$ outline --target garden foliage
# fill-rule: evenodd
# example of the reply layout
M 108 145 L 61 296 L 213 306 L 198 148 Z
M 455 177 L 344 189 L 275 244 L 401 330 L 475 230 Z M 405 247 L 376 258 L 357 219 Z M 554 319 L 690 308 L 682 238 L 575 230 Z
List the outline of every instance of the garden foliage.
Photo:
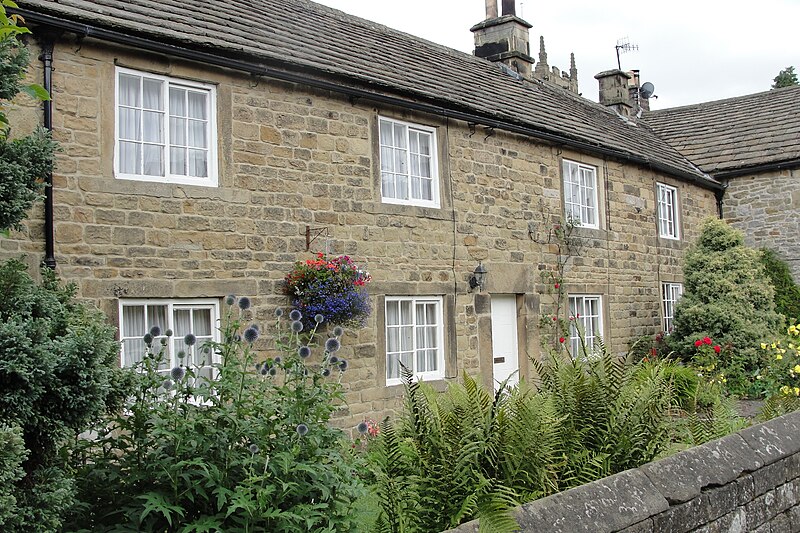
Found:
M 320 314 L 324 317 L 326 326 L 362 327 L 371 312 L 369 297 L 364 286 L 372 280 L 369 273 L 361 269 L 347 256 L 340 256 L 330 259 L 320 252 L 315 259 L 296 262 L 294 269 L 285 276 L 284 292 L 290 299 L 292 306 L 302 313 L 304 326 L 308 329 L 314 326 L 313 317 Z
M 110 410 L 119 405 L 124 395 L 125 373 L 118 368 L 118 345 L 114 339 L 114 330 L 106 324 L 105 317 L 74 300 L 74 287 L 60 285 L 51 270 L 44 270 L 42 284 L 34 282 L 21 262 L 13 260 L 0 265 L 0 367 L 0 427 L 8 444 L 1 462 L 10 465 L 2 484 L 14 501 L 4 497 L 0 488 L 0 500 L 6 501 L 4 531 L 50 531 L 60 529 L 61 518 L 73 501 L 72 482 L 61 455 L 77 435 Z M 13 466 L 15 454 L 24 473 Z M 20 449 L 18 436 L 24 445 Z
M 785 261 L 781 260 L 773 250 L 763 248 L 761 258 L 766 274 L 774 289 L 775 293 L 774 299 L 776 311 L 785 317 L 790 320 L 800 320 L 800 287 L 794 280 L 788 265 Z
M 322 340 L 322 356 L 314 356 L 316 328 L 300 334 L 300 312 L 292 311 L 288 328 L 280 317 L 275 321 L 275 344 L 269 356 L 256 348 L 261 332 L 256 324 L 244 328 L 237 308 L 231 304 L 221 332 L 221 342 L 207 345 L 220 356 L 213 377 L 200 377 L 195 368 L 182 364 L 166 372 L 157 370 L 171 332 L 150 331 L 148 352 L 140 366 L 141 376 L 127 410 L 99 427 L 96 440 L 84 442 L 77 478 L 82 502 L 76 513 L 73 528 L 85 531 L 114 530 L 153 532 L 223 531 L 348 532 L 354 528 L 351 507 L 363 488 L 348 447 L 343 446 L 343 432 L 327 423 L 343 401 L 339 381 L 348 363 L 337 358 L 342 330 L 336 327 L 332 337 Z M 196 340 L 188 334 L 183 344 L 191 345 Z
M 758 378 L 763 385 L 766 401 L 760 417 L 764 419 L 770 419 L 791 412 L 800 408 L 800 324 L 792 320 L 782 334 L 760 345 L 768 362 Z
M 482 388 L 474 379 L 465 374 L 462 385 L 451 384 L 443 395 L 426 385 L 412 382 L 410 374 L 405 374 L 406 406 L 397 421 L 385 423 L 371 453 L 381 511 L 376 528 L 384 533 L 443 531 L 473 518 L 480 518 L 480 530 L 494 533 L 517 530 L 511 510 L 519 504 L 647 463 L 674 448 L 676 437 L 695 436 L 694 444 L 738 425 L 730 422 L 731 413 L 716 412 L 730 418 L 717 423 L 709 413 L 697 416 L 698 424 L 693 433 L 674 417 L 678 402 L 670 368 L 679 366 L 667 361 L 645 362 L 619 358 L 604 351 L 599 357 L 566 358 L 560 353 L 551 354 L 543 363 L 532 361 L 538 377 L 535 388 L 522 381 L 518 386 L 493 394 Z
M 721 346 L 717 367 L 726 377 L 728 389 L 737 394 L 757 394 L 757 384 L 753 384 L 754 378 L 764 363 L 764 356 L 758 348 L 759 343 L 776 330 L 780 323 L 780 316 L 775 311 L 773 298 L 774 292 L 761 264 L 759 251 L 744 246 L 743 235 L 722 220 L 708 219 L 703 224 L 698 240 L 686 253 L 684 271 L 684 293 L 676 306 L 673 332 L 667 337 L 670 348 L 686 360 L 691 360 L 696 351 L 695 340 L 710 337 Z
M 17 6 L 8 0 L 3 0 L 0 4 L 0 230 L 19 229 L 20 223 L 33 203 L 41 194 L 43 187 L 43 180 L 52 169 L 55 144 L 46 130 L 40 128 L 30 135 L 10 140 L 10 125 L 6 113 L 7 102 L 11 101 L 20 91 L 39 99 L 48 100 L 49 96 L 45 90 L 36 84 L 22 84 L 30 58 L 28 50 L 18 39 L 21 34 L 30 33 L 28 29 L 20 25 L 21 20 L 17 15 L 8 16 L 5 8 Z

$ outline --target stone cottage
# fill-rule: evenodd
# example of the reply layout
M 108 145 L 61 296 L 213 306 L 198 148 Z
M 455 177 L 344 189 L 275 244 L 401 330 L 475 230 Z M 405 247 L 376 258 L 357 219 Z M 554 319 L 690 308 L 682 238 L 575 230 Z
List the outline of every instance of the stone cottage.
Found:
M 773 248 L 789 264 L 795 279 L 800 282 L 800 168 L 800 85 L 751 95 L 646 113 L 644 117 L 658 135 L 668 142 L 699 168 L 725 185 L 723 217 L 744 232 L 749 246 Z
M 574 314 L 591 341 L 601 336 L 614 351 L 624 352 L 633 337 L 669 328 L 673 303 L 681 291 L 682 256 L 703 218 L 716 215 L 723 186 L 645 125 L 578 96 L 570 73 L 539 79 L 529 51 L 528 24 L 513 13 L 513 2 L 487 2 L 487 19 L 472 28 L 482 57 L 464 54 L 306 0 L 202 1 L 22 0 L 19 8 L 37 39 L 30 43 L 42 57 L 30 74 L 50 88 L 52 99 L 41 114 L 33 106 L 18 111 L 50 126 L 61 147 L 44 210 L 33 211 L 24 230 L 0 241 L 3 257 L 26 255 L 33 264 L 44 260 L 119 326 L 122 365 L 132 364 L 142 352 L 142 335 L 151 323 L 213 339 L 229 292 L 253 299 L 252 320 L 267 324 L 276 306 L 287 305 L 279 285 L 294 262 L 319 251 L 349 255 L 370 271 L 373 313 L 366 327 L 345 337 L 347 421 L 381 417 L 396 407 L 402 393 L 398 372 L 400 360 L 420 378 L 441 386 L 464 371 L 481 375 L 487 385 L 509 376 L 528 375 L 528 358 L 540 355 L 540 321 L 554 314 L 553 296 L 541 273 L 555 271 L 559 257 L 552 227 L 571 217 L 581 249 L 566 262 L 562 319 Z M 480 264 L 488 273 L 480 285 L 473 277 Z

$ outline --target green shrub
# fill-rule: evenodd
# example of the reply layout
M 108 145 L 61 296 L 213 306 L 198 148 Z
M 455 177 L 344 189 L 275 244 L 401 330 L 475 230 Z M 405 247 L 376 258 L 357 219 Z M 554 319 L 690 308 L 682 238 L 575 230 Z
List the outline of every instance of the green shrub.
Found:
M 722 347 L 718 360 L 717 368 L 726 375 L 729 390 L 737 394 L 757 394 L 758 384 L 753 381 L 764 361 L 757 345 L 779 326 L 780 317 L 774 310 L 773 290 L 767 279 L 757 251 L 745 246 L 742 234 L 719 219 L 708 219 L 703 224 L 698 240 L 686 253 L 684 270 L 685 290 L 676 306 L 673 332 L 666 338 L 670 347 L 685 360 L 690 361 L 695 353 L 695 340 L 710 337 Z
M 52 271 L 44 270 L 41 285 L 34 282 L 21 262 L 13 260 L 0 265 L 0 367 L 0 424 L 18 427 L 24 442 L 26 458 L 23 464 L 25 475 L 12 485 L 17 507 L 4 529 L 8 531 L 51 531 L 60 529 L 61 518 L 72 503 L 72 481 L 64 468 L 70 442 L 105 413 L 119 405 L 124 393 L 125 373 L 118 368 L 118 345 L 114 340 L 114 329 L 108 326 L 103 315 L 74 300 L 74 287 L 60 285 Z
M 6 530 L 10 529 L 10 523 L 18 511 L 16 494 L 16 484 L 24 477 L 25 473 L 22 464 L 29 454 L 25 448 L 21 429 L 16 426 L 0 425 L 0 529 Z
M 779 258 L 775 252 L 769 249 L 763 248 L 761 251 L 761 261 L 764 266 L 766 274 L 770 281 L 774 289 L 774 299 L 776 311 L 788 319 L 796 321 L 800 319 L 800 288 L 793 278 L 791 272 L 787 263 Z
M 581 357 L 575 360 L 553 353 L 543 363 L 531 362 L 538 376 L 535 389 L 525 383 L 492 395 L 466 374 L 461 385 L 451 383 L 443 395 L 424 384 L 411 382 L 410 375 L 405 372 L 406 406 L 396 421 L 386 421 L 370 456 L 376 480 L 375 485 L 381 509 L 376 528 L 382 532 L 432 532 L 447 529 L 474 518 L 480 518 L 480 530 L 493 533 L 517 530 L 511 511 L 516 505 L 647 463 L 675 448 L 675 439 L 681 435 L 697 443 L 720 427 L 735 427 L 731 413 L 716 412 L 725 419 L 715 420 L 713 410 L 698 414 L 697 420 L 716 425 L 693 440 L 687 418 L 675 417 L 678 401 L 694 407 L 698 380 L 689 370 L 669 361 L 636 361 L 632 358 L 621 359 L 606 352 L 601 345 L 598 357 Z
M 338 336 L 324 340 L 324 355 L 314 365 L 305 350 L 313 347 L 314 331 L 309 337 L 285 329 L 280 319 L 276 323 L 274 357 L 267 357 L 254 348 L 261 331 L 254 324 L 244 329 L 231 304 L 222 328 L 222 342 L 206 345 L 221 356 L 213 377 L 201 377 L 193 367 L 180 365 L 166 373 L 157 369 L 163 357 L 162 343 L 173 342 L 170 332 L 151 331 L 145 339 L 149 349 L 140 366 L 141 375 L 128 411 L 99 427 L 97 439 L 85 442 L 77 479 L 83 503 L 71 526 L 82 530 L 179 531 L 279 531 L 284 532 L 349 531 L 354 528 L 351 506 L 363 490 L 350 449 L 343 444 L 343 432 L 329 425 L 330 416 L 342 404 L 341 374 L 348 366 L 336 357 L 340 343 Z M 184 344 L 193 345 L 193 336 L 186 336 Z

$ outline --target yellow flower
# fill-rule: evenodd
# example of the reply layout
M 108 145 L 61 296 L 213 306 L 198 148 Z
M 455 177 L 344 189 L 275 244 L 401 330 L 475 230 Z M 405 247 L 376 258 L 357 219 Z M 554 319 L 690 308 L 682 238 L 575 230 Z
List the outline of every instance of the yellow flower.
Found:
M 800 387 L 794 387 L 793 392 L 794 392 L 795 396 L 800 396 Z
M 786 395 L 788 395 L 790 391 L 790 388 L 787 386 L 785 385 L 780 388 L 780 392 Z
M 800 374 L 800 363 L 793 368 L 793 371 L 798 374 Z
M 766 349 L 767 348 L 767 344 L 765 343 L 761 343 L 761 347 L 762 349 Z
M 773 342 L 771 345 L 772 350 L 773 349 L 776 349 L 777 348 L 776 343 Z
M 780 354 L 779 354 L 777 355 L 776 356 L 776 360 L 782 360 L 783 358 L 784 357 Z

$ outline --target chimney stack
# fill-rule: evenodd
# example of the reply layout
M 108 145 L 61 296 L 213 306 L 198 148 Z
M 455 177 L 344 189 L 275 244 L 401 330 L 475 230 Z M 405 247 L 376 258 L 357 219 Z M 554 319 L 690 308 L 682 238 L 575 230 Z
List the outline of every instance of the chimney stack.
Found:
M 612 108 L 621 115 L 627 117 L 631 115 L 632 104 L 630 98 L 629 85 L 630 75 L 618 69 L 601 72 L 595 76 L 599 83 L 599 103 Z
M 515 0 L 502 0 L 502 16 L 498 17 L 497 0 L 486 0 L 486 19 L 470 29 L 474 33 L 475 47 L 474 55 L 496 62 L 503 63 L 526 79 L 531 80 L 534 61 L 530 54 L 528 29 L 533 26 L 515 15 Z

